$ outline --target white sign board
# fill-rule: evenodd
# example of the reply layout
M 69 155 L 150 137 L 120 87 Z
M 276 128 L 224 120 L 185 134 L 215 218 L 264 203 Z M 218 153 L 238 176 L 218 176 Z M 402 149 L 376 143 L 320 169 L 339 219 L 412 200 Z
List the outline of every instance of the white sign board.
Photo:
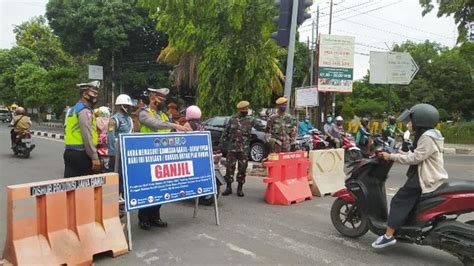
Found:
M 326 35 L 322 34 L 319 39 L 319 67 L 318 90 L 324 92 L 352 92 L 354 60 L 354 53 L 355 37 L 350 36 Z
M 94 80 L 103 80 L 103 67 L 101 66 L 93 65 L 89 65 L 88 71 L 88 75 L 89 79 Z
M 318 92 L 316 87 L 306 87 L 302 88 L 296 88 L 295 92 L 296 96 L 296 108 L 308 107 L 313 106 L 318 106 Z
M 369 82 L 372 84 L 401 84 L 405 85 L 409 84 L 419 69 L 417 65 L 409 53 L 393 52 L 378 52 L 370 51 L 370 78 Z

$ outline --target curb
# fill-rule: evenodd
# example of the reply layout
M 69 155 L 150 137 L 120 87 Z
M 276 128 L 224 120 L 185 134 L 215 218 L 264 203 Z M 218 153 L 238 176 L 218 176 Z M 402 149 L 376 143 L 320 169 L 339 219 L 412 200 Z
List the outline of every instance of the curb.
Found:
M 38 123 L 38 125 L 43 126 L 57 128 L 63 128 L 64 126 L 64 124 L 63 123 L 51 122 L 40 122 L 42 123 Z
M 56 133 L 47 132 L 41 131 L 36 131 L 32 130 L 32 135 L 40 136 L 45 137 L 53 138 L 58 139 L 64 139 L 64 134 Z

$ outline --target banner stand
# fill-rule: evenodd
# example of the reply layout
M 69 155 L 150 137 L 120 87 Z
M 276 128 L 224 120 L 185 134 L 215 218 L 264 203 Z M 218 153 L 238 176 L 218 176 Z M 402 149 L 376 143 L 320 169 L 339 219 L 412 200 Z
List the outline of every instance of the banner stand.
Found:
M 220 224 L 219 218 L 218 203 L 217 194 L 218 193 L 214 194 L 214 207 L 215 215 L 216 225 L 219 226 Z
M 193 218 L 196 218 L 198 213 L 199 197 L 195 198 L 195 204 L 194 209 Z
M 130 214 L 127 210 L 126 213 L 126 219 L 127 235 L 129 251 L 132 251 L 133 247 L 132 240 L 132 234 L 131 229 Z M 120 155 L 121 157 L 120 151 L 120 147 L 119 143 L 120 139 L 118 139 L 115 143 L 115 151 L 116 153 L 115 158 L 114 171 L 115 173 L 119 173 L 120 162 Z M 119 204 L 125 204 L 125 200 L 123 199 L 123 195 L 120 195 Z M 124 177 L 119 175 L 119 179 Z M 122 182 L 123 187 L 124 186 L 124 182 Z M 119 183 L 120 185 L 120 180 Z

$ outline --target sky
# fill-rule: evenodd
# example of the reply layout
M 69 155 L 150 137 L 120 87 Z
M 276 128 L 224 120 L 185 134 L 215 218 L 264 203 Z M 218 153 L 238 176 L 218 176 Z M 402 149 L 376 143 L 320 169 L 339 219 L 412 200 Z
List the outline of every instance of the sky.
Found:
M 449 47 L 454 47 L 457 36 L 457 29 L 452 17 L 436 18 L 436 9 L 424 17 L 418 0 L 333 0 L 332 34 L 354 36 L 356 41 L 354 64 L 354 79 L 360 79 L 365 75 L 369 66 L 369 51 L 388 51 L 393 44 L 407 41 L 422 42 L 426 40 L 435 41 Z M 15 45 L 15 37 L 12 31 L 14 25 L 18 25 L 34 16 L 44 15 L 46 7 L 47 0 L 0 0 L 0 48 L 10 48 Z M 319 33 L 327 34 L 329 29 L 329 0 L 314 0 L 314 4 L 309 8 L 313 18 L 306 21 L 299 27 L 300 41 L 307 42 L 311 39 L 312 19 L 316 20 L 316 12 L 318 4 L 320 8 L 320 22 Z

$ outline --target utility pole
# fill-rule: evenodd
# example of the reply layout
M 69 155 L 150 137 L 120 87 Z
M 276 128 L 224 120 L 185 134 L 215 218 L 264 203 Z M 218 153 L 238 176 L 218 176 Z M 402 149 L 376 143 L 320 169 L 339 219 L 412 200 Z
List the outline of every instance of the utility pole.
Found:
M 112 81 L 111 79 L 112 89 L 111 96 L 112 98 L 111 103 L 111 108 L 113 113 L 114 109 L 114 103 L 115 81 L 114 82 L 115 74 L 115 69 L 114 54 L 112 54 L 112 61 L 111 65 L 112 75 Z M 108 98 L 106 94 L 106 99 Z M 107 100 L 106 101 L 107 103 Z
M 330 9 L 329 26 L 329 34 L 331 34 L 332 28 L 332 23 L 333 5 L 333 0 L 331 0 L 330 3 Z M 336 98 L 336 94 L 337 93 L 333 92 L 332 108 L 332 112 L 333 118 L 335 115 L 335 111 L 336 103 L 335 105 Z M 329 111 L 328 112 L 329 114 Z
M 291 23 L 290 34 L 289 39 L 288 54 L 285 83 L 284 92 L 284 97 L 290 100 L 291 98 L 291 90 L 293 74 L 294 55 L 295 47 L 295 41 L 297 22 L 298 8 L 299 0 L 293 0 L 292 12 Z M 291 100 L 290 103 L 291 105 Z

